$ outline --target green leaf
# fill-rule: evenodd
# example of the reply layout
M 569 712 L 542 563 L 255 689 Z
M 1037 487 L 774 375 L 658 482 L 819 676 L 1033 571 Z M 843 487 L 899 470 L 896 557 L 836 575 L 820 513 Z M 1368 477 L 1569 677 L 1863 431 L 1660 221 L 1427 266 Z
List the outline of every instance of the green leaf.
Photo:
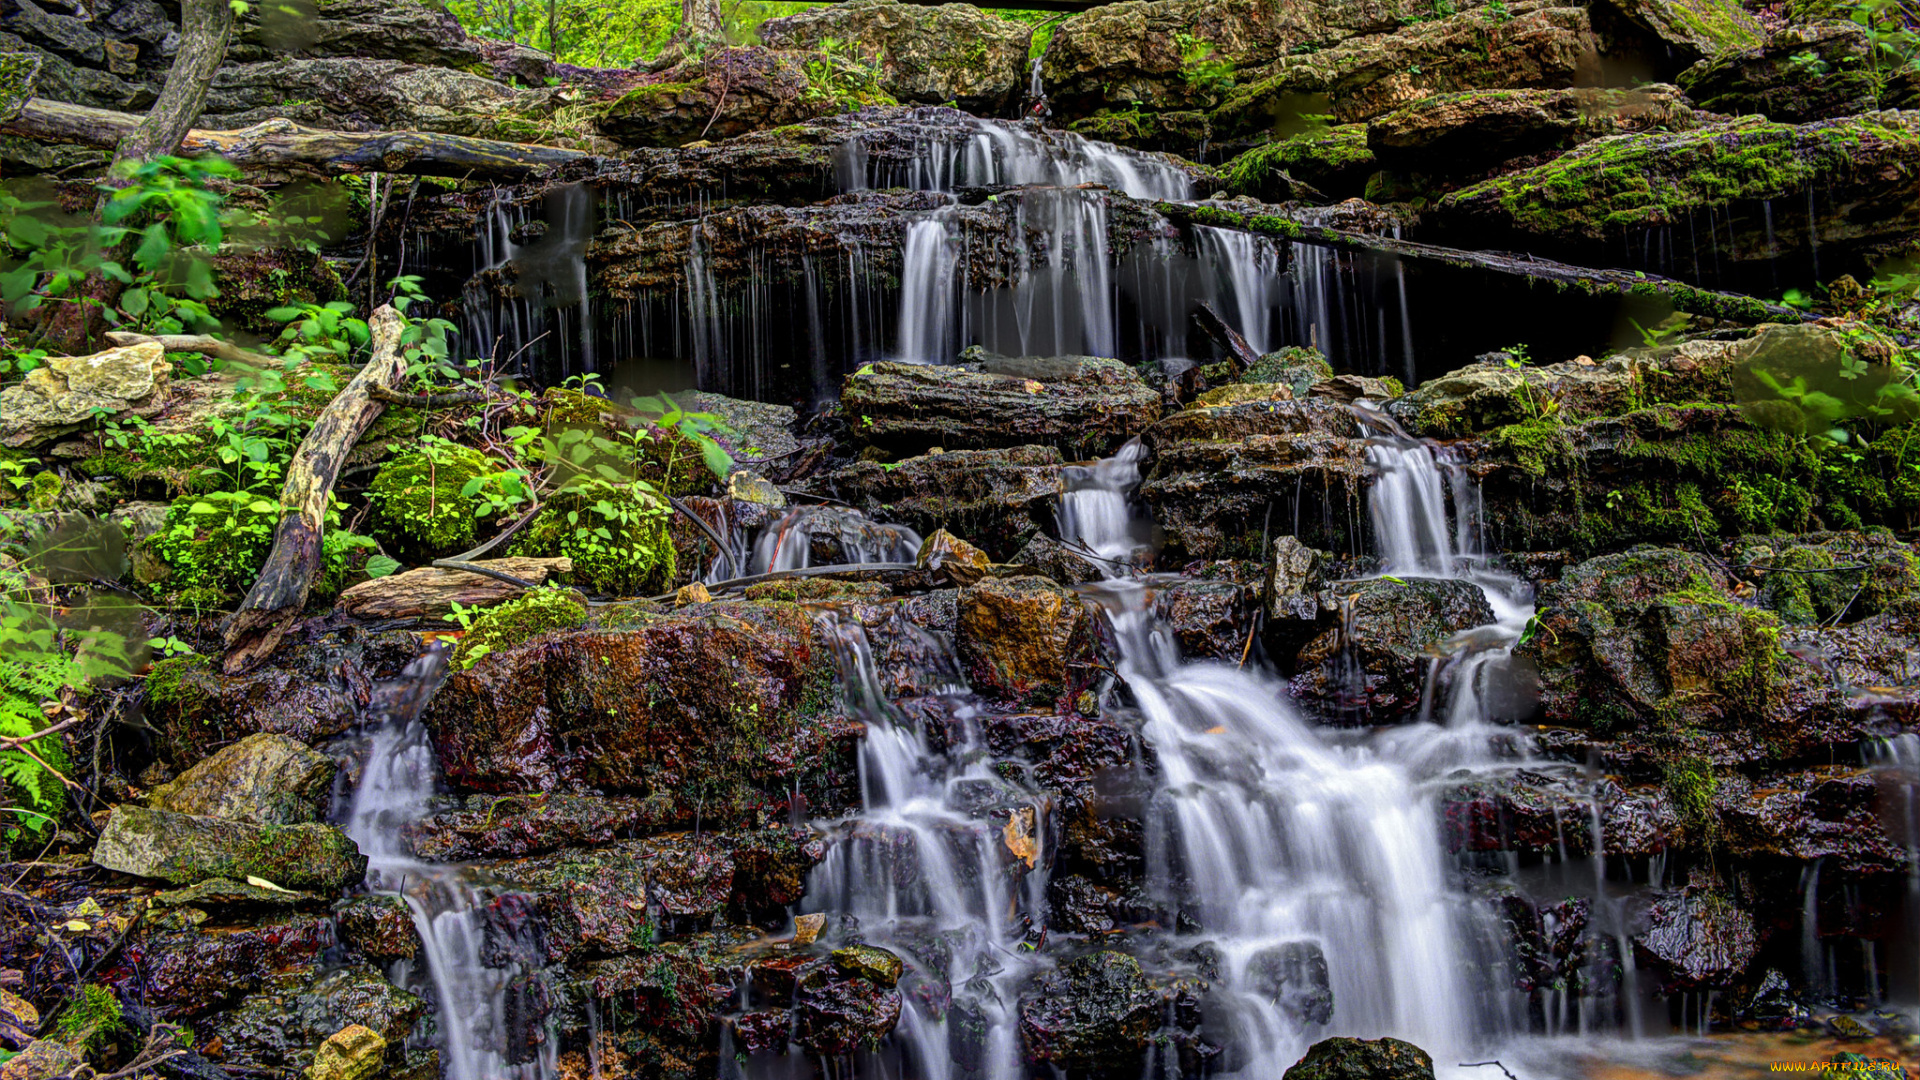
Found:
M 188 513 L 194 515 L 203 515 L 216 513 L 219 511 L 212 505 L 203 501 L 196 501 L 189 508 Z
M 48 232 L 44 223 L 35 218 L 16 215 L 7 222 L 7 231 L 11 238 L 28 247 L 44 247 L 48 238 Z
M 127 314 L 136 318 L 144 314 L 149 308 L 149 295 L 146 289 L 139 288 L 125 290 L 120 299 L 120 307 Z
M 261 514 L 275 512 L 280 508 L 278 503 L 266 500 L 257 500 L 249 504 L 248 509 L 252 512 Z
M 400 568 L 401 563 L 389 556 L 382 554 L 369 558 L 366 563 L 365 570 L 371 578 L 380 578 L 390 575 Z
M 134 261 L 144 269 L 150 271 L 156 270 L 165 259 L 171 250 L 171 241 L 163 223 L 156 222 L 145 229 L 142 233 L 142 238 L 134 254 Z

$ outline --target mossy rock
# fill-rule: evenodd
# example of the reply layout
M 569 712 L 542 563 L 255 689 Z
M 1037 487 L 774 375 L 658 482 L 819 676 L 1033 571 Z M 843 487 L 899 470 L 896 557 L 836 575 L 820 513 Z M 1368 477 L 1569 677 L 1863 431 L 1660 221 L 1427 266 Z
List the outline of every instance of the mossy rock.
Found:
M 570 591 L 543 588 L 535 590 L 488 610 L 474 621 L 463 636 L 453 658 L 456 667 L 468 668 L 485 655 L 515 646 L 549 631 L 582 625 L 587 619 L 586 605 Z
M 465 447 L 449 446 L 414 452 L 391 460 L 381 467 L 369 489 L 371 533 L 389 554 L 408 563 L 425 563 L 470 549 L 475 541 L 475 500 L 462 490 L 472 480 L 496 469 L 485 455 Z
M 1264 202 L 1281 202 L 1296 197 L 1295 182 L 1304 182 L 1328 196 L 1339 197 L 1359 194 L 1371 174 L 1378 168 L 1377 159 L 1368 144 L 1367 124 L 1343 124 L 1250 149 L 1220 168 L 1227 194 L 1251 196 Z
M 244 497 L 211 499 L 188 495 L 172 501 L 159 531 L 146 541 L 147 550 L 167 567 L 168 572 L 155 586 L 178 606 L 217 606 L 243 595 L 252 585 L 271 550 L 282 509 L 276 498 L 256 493 L 241 493 Z M 368 540 L 339 528 L 338 515 L 330 512 L 322 540 L 322 567 L 309 594 L 310 600 L 325 601 L 340 593 L 363 563 Z
M 208 307 L 227 329 L 267 337 L 277 336 L 285 325 L 266 316 L 271 309 L 301 304 L 319 304 L 347 299 L 347 290 L 331 263 L 317 252 L 294 247 L 265 247 L 228 250 L 214 258 L 212 268 L 220 292 Z
M 617 596 L 635 596 L 659 594 L 670 589 L 676 568 L 676 556 L 668 526 L 669 508 L 663 503 L 646 500 L 629 488 L 599 490 L 584 495 L 580 490 L 564 491 L 551 498 L 513 546 L 513 554 L 541 557 L 564 556 L 573 560 L 572 582 L 593 593 Z
M 588 431 L 624 444 L 628 433 L 643 428 L 647 435 L 637 443 L 637 457 L 598 452 L 581 461 L 568 463 L 564 468 L 591 473 L 604 464 L 617 472 L 644 481 L 670 495 L 679 496 L 710 491 L 717 478 L 708 468 L 695 440 L 670 429 L 651 424 L 645 415 L 608 399 L 569 388 L 549 388 L 541 398 L 550 435 L 572 430 Z

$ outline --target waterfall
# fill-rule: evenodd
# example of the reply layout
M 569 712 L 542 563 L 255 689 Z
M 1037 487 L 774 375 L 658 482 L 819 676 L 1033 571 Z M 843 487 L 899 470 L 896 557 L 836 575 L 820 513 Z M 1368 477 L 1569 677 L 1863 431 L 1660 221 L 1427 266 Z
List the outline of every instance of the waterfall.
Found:
M 1182 200 L 1192 197 L 1192 183 L 1186 172 L 1166 156 L 1125 149 L 1069 132 L 1043 128 L 1036 124 L 972 118 L 939 110 L 921 110 L 914 115 L 938 117 L 941 126 L 918 136 L 911 159 L 903 166 L 879 163 L 858 133 L 838 149 L 834 174 L 843 191 L 898 187 L 932 191 L 952 191 L 964 187 L 1073 187 L 1086 184 L 1102 185 L 1140 199 Z
M 1217 1075 L 1278 1077 L 1317 1038 L 1327 1034 L 1407 1037 L 1441 1056 L 1498 1033 L 1499 1019 L 1475 1007 L 1495 969 L 1484 914 L 1446 881 L 1433 806 L 1398 762 L 1362 748 L 1332 746 L 1290 709 L 1282 685 L 1251 671 L 1220 663 L 1182 663 L 1168 627 L 1151 612 L 1151 582 L 1115 572 L 1086 595 L 1106 616 L 1119 652 L 1118 681 L 1136 701 L 1159 772 L 1153 822 L 1164 854 L 1152 870 L 1156 894 L 1171 910 L 1161 925 L 1195 926 L 1178 934 L 1183 945 L 1207 944 L 1221 960 L 1211 1001 L 1221 1014 L 1230 1060 Z M 1130 449 L 1092 469 L 1059 511 L 1064 540 L 1115 556 L 1132 548 L 1137 528 L 1128 509 L 1129 490 L 1139 482 L 1138 452 Z
M 960 333 L 954 324 L 959 297 L 954 285 L 961 266 L 960 249 L 954 217 L 955 207 L 946 205 L 914 220 L 908 227 L 902 253 L 901 296 L 897 359 L 930 364 L 949 363 L 960 350 Z
M 1266 353 L 1272 348 L 1271 327 L 1274 314 L 1284 301 L 1284 261 L 1281 250 L 1267 238 L 1243 231 L 1196 226 L 1193 231 L 1202 260 L 1211 261 L 1224 281 L 1231 311 L 1221 313 L 1230 319 L 1255 353 Z
M 366 883 L 370 892 L 400 896 L 408 906 L 421 942 L 437 1005 L 436 1022 L 446 1080 L 557 1080 L 557 1041 L 548 1030 L 526 1030 L 526 1017 L 543 1015 L 544 989 L 534 989 L 543 952 L 526 905 L 502 901 L 507 896 L 465 868 L 422 863 L 413 857 L 401 830 L 427 813 L 439 770 L 430 737 L 420 717 L 447 670 L 444 651 L 434 650 L 413 662 L 396 682 L 382 688 L 378 705 L 369 711 L 369 754 L 344 829 L 369 860 Z
M 916 559 L 923 540 L 914 530 L 902 525 L 876 523 L 854 508 L 812 505 L 795 508 L 768 526 L 756 542 L 749 574 L 759 574 L 798 569 L 814 565 L 815 549 L 824 545 L 837 552 L 823 563 L 911 563 Z
M 1903 936 L 1906 942 L 1920 941 L 1920 734 L 1908 732 L 1867 745 L 1867 760 L 1879 781 L 1889 832 L 1894 841 L 1904 847 L 1908 862 L 1908 876 L 1905 903 L 1906 932 Z M 1894 949 L 1890 969 L 1889 1002 L 1904 1006 L 1909 1018 L 1920 1025 L 1920 956 L 1912 949 Z

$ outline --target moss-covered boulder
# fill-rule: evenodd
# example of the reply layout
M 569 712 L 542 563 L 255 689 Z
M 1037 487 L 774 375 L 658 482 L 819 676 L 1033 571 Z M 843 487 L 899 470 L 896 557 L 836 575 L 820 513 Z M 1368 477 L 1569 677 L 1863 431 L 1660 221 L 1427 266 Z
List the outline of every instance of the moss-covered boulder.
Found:
M 335 1041 L 336 1035 L 356 1028 L 379 1040 L 381 1046 L 401 1047 L 425 1009 L 424 1001 L 391 983 L 375 969 L 363 963 L 317 973 L 306 979 L 287 980 L 247 996 L 210 1025 L 218 1038 L 223 1063 L 261 1071 L 281 1069 L 299 1070 L 307 1077 L 373 1076 L 371 1070 L 337 1071 L 346 1047 Z M 364 1035 L 349 1045 L 360 1046 L 362 1061 L 369 1052 L 376 1063 L 384 1058 L 384 1052 L 372 1052 Z
M 943 528 L 964 536 L 998 561 L 1006 561 L 1041 532 L 1061 489 L 1065 457 L 1056 447 L 1028 445 L 999 450 L 953 451 L 912 457 L 893 463 L 857 462 L 833 471 L 816 480 L 817 490 L 834 492 L 837 498 L 851 502 L 875 518 L 900 522 L 927 536 Z
M 866 365 L 845 380 L 841 403 L 856 436 L 902 454 L 921 453 L 933 447 L 955 450 L 999 449 L 1032 444 L 1055 446 L 1073 457 L 1098 457 L 1111 452 L 1160 416 L 1160 396 L 1131 368 L 1116 360 L 1087 357 L 986 357 L 966 364 L 934 365 L 883 362 Z
M 332 264 L 318 252 L 295 246 L 280 247 L 268 246 L 244 247 L 236 246 L 214 257 L 211 266 L 219 293 L 208 302 L 209 310 L 228 332 L 276 339 L 285 326 L 284 321 L 267 318 L 269 310 L 294 305 L 317 304 L 347 300 L 346 288 Z
M 293 824 L 318 821 L 326 809 L 336 768 L 333 760 L 282 734 L 261 732 L 246 737 L 196 764 L 174 780 L 155 788 L 147 797 L 152 807 L 179 813 L 216 817 L 262 825 Z
M 1740 576 L 1757 584 L 1759 604 L 1777 613 L 1787 625 L 1824 625 L 1851 622 L 1876 616 L 1920 593 L 1920 563 L 1911 547 L 1888 533 L 1833 533 L 1798 536 L 1748 537 L 1736 542 L 1734 562 Z
M 551 496 L 533 521 L 514 539 L 513 553 L 533 557 L 565 557 L 572 560 L 571 582 L 592 593 L 626 597 L 651 595 L 671 590 L 676 566 L 676 554 L 668 525 L 669 506 L 661 499 L 629 487 L 572 488 Z
M 1440 239 L 1471 237 L 1473 247 L 1502 246 L 1560 254 L 1573 259 L 1597 255 L 1626 236 L 1715 217 L 1716 241 L 1698 246 L 1672 245 L 1669 273 L 1719 272 L 1713 259 L 1728 267 L 1808 254 L 1817 242 L 1821 258 L 1886 256 L 1911 251 L 1920 220 L 1911 192 L 1920 170 L 1920 112 L 1881 112 L 1796 126 L 1753 117 L 1682 131 L 1619 135 L 1586 143 L 1547 163 L 1498 177 L 1445 196 L 1434 211 Z M 1806 219 L 1809 187 L 1818 192 L 1811 227 Z
M 1418 1047 L 1400 1040 L 1389 1038 L 1369 1040 L 1342 1037 L 1323 1040 L 1314 1044 L 1303 1057 L 1286 1071 L 1283 1080 L 1434 1080 L 1432 1057 Z
M 1015 105 L 1026 84 L 1031 27 L 1027 24 L 998 18 L 966 4 L 951 3 L 933 7 L 902 3 L 897 0 L 854 0 L 769 20 L 760 25 L 760 39 L 771 48 L 795 50 L 819 50 L 847 45 L 872 55 L 880 70 L 879 87 L 901 103 L 950 104 L 983 115 L 1004 114 Z
M 152 586 L 180 606 L 221 608 L 244 595 L 251 587 L 273 546 L 274 534 L 284 510 L 274 495 L 257 492 L 211 492 L 180 497 L 170 504 L 161 528 L 143 546 L 167 569 Z M 322 537 L 321 566 L 309 594 L 309 601 L 328 601 L 344 588 L 363 561 L 371 542 L 339 527 L 338 514 L 332 510 Z
M 1455 175 L 1469 175 L 1511 158 L 1563 149 L 1599 137 L 1632 132 L 1686 130 L 1696 126 L 1692 110 L 1676 88 L 1662 83 L 1627 89 L 1575 88 L 1553 89 L 1473 90 L 1432 95 L 1373 119 L 1366 126 L 1367 146 L 1383 165 Z
M 114 809 L 93 850 L 93 863 L 107 869 L 184 885 L 218 877 L 240 880 L 255 875 L 287 888 L 334 892 L 365 875 L 367 859 L 338 828 L 322 824 L 264 825 L 150 809 L 124 803 Z
M 587 618 L 587 606 L 574 592 L 557 589 L 537 589 L 485 611 L 465 631 L 452 659 L 456 667 L 469 667 L 488 654 L 516 646 L 547 632 L 581 625 Z
M 1868 112 L 1883 104 L 1872 54 L 1874 48 L 1865 29 L 1850 22 L 1821 22 L 1784 27 L 1760 46 L 1705 59 L 1680 74 L 1678 84 L 1701 109 L 1724 114 L 1759 114 L 1777 122 L 1800 123 Z M 1897 108 L 1903 103 L 1889 96 L 1884 103 Z
M 595 120 L 600 133 L 630 146 L 678 146 L 710 139 L 725 139 L 759 130 L 799 123 L 869 105 L 894 105 L 871 68 L 842 56 L 746 46 L 717 49 L 655 74 L 606 107 Z
M 1227 194 L 1248 196 L 1274 204 L 1301 196 L 1296 184 L 1304 183 L 1321 193 L 1336 198 L 1359 194 L 1379 164 L 1368 142 L 1368 125 L 1356 122 L 1298 134 L 1250 149 L 1228 162 L 1221 170 Z
M 469 482 L 500 468 L 482 453 L 457 445 L 443 445 L 393 458 L 381 466 L 368 490 L 370 532 L 390 555 L 406 563 L 423 563 L 469 550 L 476 540 L 475 498 L 463 492 Z
M 1130 1075 L 1142 1068 L 1149 1037 L 1159 1023 L 1159 1004 L 1136 958 L 1117 951 L 1100 951 L 1070 961 L 1038 977 L 1020 1002 L 1020 1031 L 1028 1061 L 1045 1062 L 1070 1075 Z

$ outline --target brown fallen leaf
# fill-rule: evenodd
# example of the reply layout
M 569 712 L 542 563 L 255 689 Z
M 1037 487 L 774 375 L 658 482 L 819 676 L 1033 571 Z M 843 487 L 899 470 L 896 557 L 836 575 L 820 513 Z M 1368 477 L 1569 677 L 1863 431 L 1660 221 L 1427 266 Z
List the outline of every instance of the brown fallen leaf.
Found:
M 1024 860 L 1030 869 L 1037 865 L 1037 845 L 1034 837 L 1035 811 L 1031 806 L 1010 812 L 1008 824 L 1003 829 L 1004 842 L 1014 857 Z

